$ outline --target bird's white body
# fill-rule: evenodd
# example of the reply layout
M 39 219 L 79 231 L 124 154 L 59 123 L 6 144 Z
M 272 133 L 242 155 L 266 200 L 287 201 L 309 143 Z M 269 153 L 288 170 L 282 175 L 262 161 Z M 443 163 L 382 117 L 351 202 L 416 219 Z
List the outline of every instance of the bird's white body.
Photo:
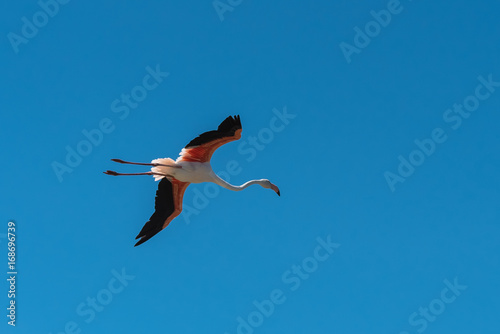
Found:
M 152 172 L 170 176 L 182 182 L 197 183 L 210 182 L 214 182 L 214 173 L 212 168 L 210 162 L 194 162 L 179 160 L 175 161 L 169 158 L 163 158 L 161 159 L 156 159 L 152 161 L 153 164 L 157 163 L 158 164 L 175 166 L 180 168 L 176 168 L 164 166 L 158 166 L 151 168 Z M 161 175 L 155 174 L 154 176 L 156 181 L 164 177 Z
M 151 168 L 155 180 L 160 180 L 165 177 L 169 179 L 174 179 L 181 182 L 192 183 L 212 182 L 232 191 L 240 191 L 254 184 L 258 184 L 265 188 L 272 188 L 272 185 L 268 179 L 252 180 L 247 182 L 239 186 L 230 184 L 218 176 L 212 169 L 210 162 L 192 162 L 179 159 L 175 162 L 170 158 L 154 159 L 151 164 L 159 164 L 163 166 L 155 166 Z

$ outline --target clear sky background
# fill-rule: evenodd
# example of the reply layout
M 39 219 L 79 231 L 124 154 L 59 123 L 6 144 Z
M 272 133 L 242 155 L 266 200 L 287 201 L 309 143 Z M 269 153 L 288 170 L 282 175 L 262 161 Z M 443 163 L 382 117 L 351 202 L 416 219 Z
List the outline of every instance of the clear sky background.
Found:
M 402 0 L 399 7 L 385 1 L 236 1 L 220 17 L 210 0 L 204 1 L 70 1 L 45 21 L 36 1 L 8 2 L 1 8 L 1 87 L 0 244 L 3 273 L 0 287 L 1 333 L 305 333 L 329 334 L 336 333 L 498 333 L 499 286 L 500 86 L 491 83 L 477 89 L 483 101 L 474 97 L 481 78 L 500 83 L 499 2 Z M 239 193 L 191 184 L 183 202 L 193 210 L 189 216 L 179 216 L 166 229 L 136 249 L 134 238 L 153 212 L 157 183 L 150 177 L 116 178 L 102 174 L 102 170 L 145 171 L 143 167 L 114 164 L 111 157 L 146 162 L 158 157 L 176 158 L 181 148 L 201 132 L 215 129 L 226 116 L 240 114 L 244 130 L 241 141 L 225 145 L 212 158 L 215 171 L 225 171 L 229 161 L 237 161 L 229 181 L 237 185 L 254 178 L 268 178 L 280 187 L 282 196 L 256 186 Z M 17 223 L 17 328 L 7 325 L 7 221 Z M 398 166 L 418 148 L 414 140 L 426 141 L 437 128 L 442 138 L 422 164 L 420 152 L 411 155 L 420 165 L 390 187 L 384 173 L 398 174 Z M 140 96 L 148 66 L 170 75 L 145 82 L 152 90 L 132 109 L 120 100 L 124 94 Z M 363 31 L 368 23 L 371 42 L 358 38 L 358 50 L 347 60 L 340 47 L 343 42 L 355 47 L 356 26 Z M 378 30 L 371 13 L 389 8 L 394 11 L 388 24 Z M 41 27 L 15 48 L 9 39 L 22 37 L 33 15 Z M 269 300 L 273 292 L 280 302 L 261 315 L 254 303 Z M 466 118 L 446 110 L 466 101 L 474 111 Z M 318 247 L 318 238 L 335 243 L 333 255 Z M 67 166 L 68 149 L 87 153 Z M 86 144 L 85 130 L 94 134 L 94 144 Z M 94 130 L 101 126 L 107 131 L 101 138 Z M 54 167 L 65 168 L 57 177 Z M 286 111 L 285 121 L 275 118 Z

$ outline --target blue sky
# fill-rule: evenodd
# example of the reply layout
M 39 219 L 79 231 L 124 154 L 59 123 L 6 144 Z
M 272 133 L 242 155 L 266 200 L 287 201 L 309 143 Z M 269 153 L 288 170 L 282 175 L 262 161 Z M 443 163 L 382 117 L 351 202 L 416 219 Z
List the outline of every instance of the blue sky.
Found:
M 500 258 L 499 197 L 500 51 L 497 1 L 353 1 L 318 2 L 262 1 L 207 1 L 162 2 L 63 1 L 59 2 L 9 2 L 1 13 L 1 87 L 0 246 L 4 253 L 3 277 L 7 278 L 7 223 L 14 219 L 17 229 L 16 329 L 7 324 L 8 281 L 1 279 L 2 333 L 312 333 L 498 333 Z M 145 244 L 134 248 L 134 238 L 153 211 L 156 184 L 151 177 L 115 178 L 102 174 L 103 170 L 143 171 L 142 167 L 113 164 L 111 157 L 145 162 L 160 157 L 176 158 L 181 148 L 201 132 L 215 129 L 227 115 L 242 115 L 243 139 L 218 149 L 211 162 L 216 171 L 229 174 L 231 183 L 241 184 L 250 179 L 268 178 L 280 187 L 282 196 L 256 186 L 237 193 L 204 185 L 190 185 L 183 202 L 190 210 Z

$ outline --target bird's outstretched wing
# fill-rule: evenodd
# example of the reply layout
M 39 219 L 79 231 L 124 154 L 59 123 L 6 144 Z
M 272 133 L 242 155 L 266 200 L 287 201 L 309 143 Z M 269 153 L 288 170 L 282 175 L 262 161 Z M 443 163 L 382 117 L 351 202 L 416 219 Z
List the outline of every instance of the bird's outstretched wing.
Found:
M 184 193 L 189 183 L 181 182 L 177 180 L 168 180 L 167 178 L 163 178 L 158 185 L 158 189 L 156 193 L 155 204 L 155 211 L 148 221 L 137 236 L 136 239 L 141 238 L 134 246 L 138 246 L 151 238 L 163 229 L 177 216 L 182 212 L 182 202 Z
M 241 122 L 239 116 L 229 116 L 220 124 L 217 130 L 206 132 L 193 139 L 181 152 L 178 161 L 205 162 L 210 161 L 212 155 L 215 150 L 226 143 L 240 139 L 242 130 Z

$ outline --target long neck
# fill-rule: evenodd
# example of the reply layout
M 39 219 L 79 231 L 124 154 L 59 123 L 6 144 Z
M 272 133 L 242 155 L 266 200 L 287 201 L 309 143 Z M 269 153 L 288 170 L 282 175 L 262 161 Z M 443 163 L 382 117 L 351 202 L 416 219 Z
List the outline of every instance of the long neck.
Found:
M 235 191 L 240 191 L 254 184 L 257 184 L 262 185 L 262 181 L 260 180 L 252 180 L 245 183 L 239 186 L 232 185 L 224 180 L 214 173 L 212 173 L 213 182 L 227 189 Z

